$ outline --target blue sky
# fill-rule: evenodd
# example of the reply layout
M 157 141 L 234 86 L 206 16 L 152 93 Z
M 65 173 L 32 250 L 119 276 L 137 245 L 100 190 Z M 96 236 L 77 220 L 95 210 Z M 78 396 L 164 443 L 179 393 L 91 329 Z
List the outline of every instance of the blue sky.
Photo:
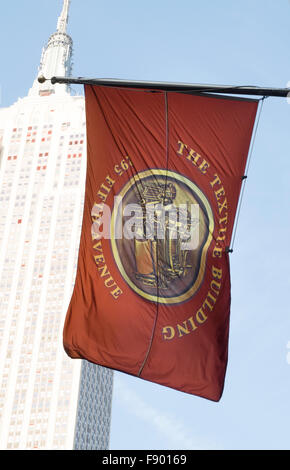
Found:
M 110 449 L 290 449 L 290 363 L 286 362 L 290 351 L 290 322 L 289 299 L 290 286 L 289 217 L 290 141 L 290 100 L 269 97 L 264 103 L 245 190 L 231 262 L 232 297 L 228 370 L 222 400 L 216 403 L 159 386 L 119 373 L 115 373 Z M 72 0 L 69 30 L 74 42 L 74 76 L 101 77 L 205 83 L 285 87 L 290 79 L 289 45 L 290 41 L 290 2 L 286 0 L 246 0 L 242 1 L 218 0 L 148 0 L 144 3 L 131 0 L 106 0 Z M 56 27 L 56 21 L 61 8 L 61 0 L 16 0 L 1 4 L 0 65 L 1 106 L 8 106 L 27 93 L 36 75 L 42 47 Z

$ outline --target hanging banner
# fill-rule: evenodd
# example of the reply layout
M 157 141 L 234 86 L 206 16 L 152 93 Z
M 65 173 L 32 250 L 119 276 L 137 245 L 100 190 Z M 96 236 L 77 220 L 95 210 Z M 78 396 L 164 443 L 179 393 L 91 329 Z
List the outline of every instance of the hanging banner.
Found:
M 151 90 L 122 89 L 87 85 L 85 89 L 87 126 L 87 144 L 88 154 L 85 202 L 77 272 L 74 289 L 64 325 L 64 349 L 71 358 L 80 358 L 191 394 L 218 401 L 222 394 L 227 363 L 230 307 L 230 274 L 228 254 L 236 211 L 258 104 L 256 100 L 241 99 Z

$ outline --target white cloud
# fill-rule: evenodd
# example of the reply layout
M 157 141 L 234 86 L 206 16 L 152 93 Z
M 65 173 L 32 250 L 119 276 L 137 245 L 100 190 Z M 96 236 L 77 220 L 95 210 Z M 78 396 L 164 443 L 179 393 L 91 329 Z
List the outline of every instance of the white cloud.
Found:
M 133 414 L 138 418 L 152 425 L 158 433 L 168 440 L 175 449 L 182 449 L 197 450 L 213 448 L 213 445 L 209 442 L 207 446 L 201 444 L 201 439 L 194 436 L 191 430 L 186 427 L 183 422 L 171 413 L 166 413 L 161 411 L 150 404 L 146 403 L 139 395 L 126 385 L 124 381 L 120 377 L 115 375 L 114 392 L 117 400 L 121 401 L 128 409 Z

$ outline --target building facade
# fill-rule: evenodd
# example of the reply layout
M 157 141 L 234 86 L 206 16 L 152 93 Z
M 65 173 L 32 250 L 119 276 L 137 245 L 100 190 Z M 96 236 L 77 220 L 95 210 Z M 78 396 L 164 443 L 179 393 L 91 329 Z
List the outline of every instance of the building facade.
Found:
M 75 278 L 82 218 L 86 167 L 86 138 L 85 105 L 84 96 L 72 96 L 66 85 L 51 85 L 50 81 L 41 84 L 36 79 L 27 95 L 8 108 L 0 109 L 0 353 L 0 449 L 107 449 L 109 444 L 109 439 L 113 377 L 112 371 L 96 366 L 85 361 L 73 360 L 67 357 L 62 347 L 62 329 Z M 43 51 L 38 74 L 49 78 L 55 75 L 69 76 L 71 71 L 72 40 L 66 32 L 70 0 L 64 0 L 61 14 L 58 20 L 56 33 L 52 35 Z

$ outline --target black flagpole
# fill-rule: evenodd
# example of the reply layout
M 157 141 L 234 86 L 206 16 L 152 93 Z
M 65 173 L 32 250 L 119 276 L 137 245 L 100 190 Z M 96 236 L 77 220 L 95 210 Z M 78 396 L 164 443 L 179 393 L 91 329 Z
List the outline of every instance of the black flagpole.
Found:
M 135 80 L 131 81 L 119 79 L 92 79 L 80 77 L 76 78 L 68 77 L 53 77 L 50 79 L 40 76 L 37 80 L 41 83 L 51 79 L 51 84 L 72 84 L 108 86 L 112 87 L 149 89 L 193 93 L 207 93 L 245 95 L 249 95 L 279 97 L 290 97 L 290 88 L 266 88 L 254 86 L 236 86 L 214 85 L 198 84 L 180 83 L 160 82 L 138 81 Z

